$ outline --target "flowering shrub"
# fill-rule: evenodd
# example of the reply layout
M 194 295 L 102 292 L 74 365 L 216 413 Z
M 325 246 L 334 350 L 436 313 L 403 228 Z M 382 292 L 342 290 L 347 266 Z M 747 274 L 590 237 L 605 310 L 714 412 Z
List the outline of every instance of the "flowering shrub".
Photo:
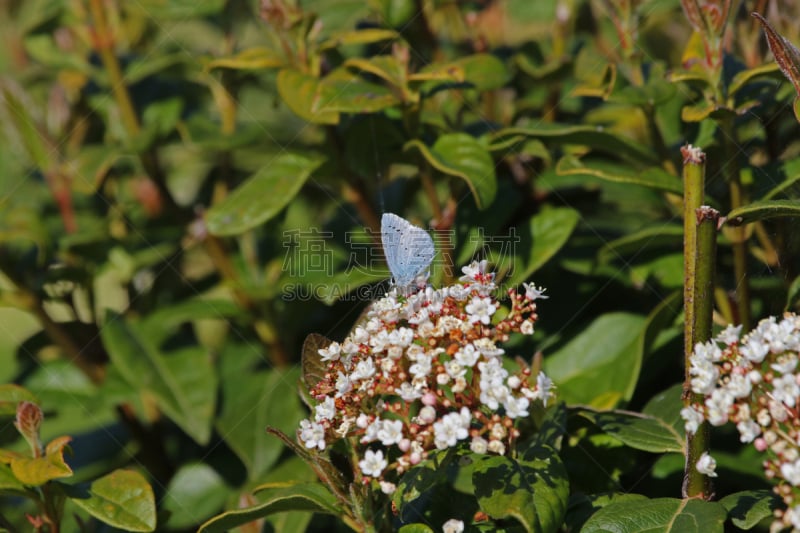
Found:
M 503 367 L 503 345 L 511 333 L 532 334 L 537 317 L 536 299 L 544 298 L 542 289 L 527 283 L 524 295 L 509 289 L 511 308 L 505 313 L 493 295 L 497 290 L 493 273 L 486 272 L 486 260 L 464 267 L 460 283 L 436 290 L 429 287 L 405 297 L 393 289 L 370 307 L 365 318 L 342 343 L 334 342 L 318 352 L 325 366 L 324 378 L 311 385 L 309 393 L 316 401 L 313 418 L 301 421 L 298 433 L 300 441 L 308 448 L 323 450 L 334 440 L 349 439 L 358 449 L 358 469 L 364 481 L 376 479 L 385 493 L 392 493 L 396 487 L 389 479 L 391 473 L 401 474 L 428 457 L 430 451 L 451 448 L 466 440 L 474 453 L 505 454 L 519 434 L 514 425 L 516 419 L 528 416 L 530 401 L 539 400 L 546 406 L 552 395 L 553 384 L 542 371 L 533 377 L 531 369 L 522 363 L 513 373 Z
M 703 403 L 693 403 L 681 411 L 687 432 L 695 434 L 702 422 L 707 421 L 714 426 L 720 426 L 730 422 L 735 423 L 742 442 L 753 443 L 756 449 L 768 453 L 763 465 L 766 477 L 778 481 L 775 491 L 787 505 L 787 511 L 777 511 L 773 529 L 792 527 L 796 531 L 800 530 L 800 417 L 798 413 L 798 397 L 800 393 L 800 375 L 797 370 L 800 353 L 800 316 L 788 312 L 781 320 L 773 317 L 761 321 L 755 329 L 740 338 L 741 327 L 729 326 L 708 343 L 696 345 L 691 358 L 690 374 L 692 391 L 704 397 Z M 698 460 L 698 470 L 710 476 L 716 476 L 714 471 L 715 461 L 707 453 Z

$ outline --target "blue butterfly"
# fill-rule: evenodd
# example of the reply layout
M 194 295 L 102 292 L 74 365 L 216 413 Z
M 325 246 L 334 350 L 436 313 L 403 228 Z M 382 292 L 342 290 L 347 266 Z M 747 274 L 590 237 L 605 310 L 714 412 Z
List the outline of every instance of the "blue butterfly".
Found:
M 423 229 L 413 225 L 403 218 L 391 213 L 386 213 L 382 215 L 381 228 L 381 238 L 387 263 L 392 274 L 394 283 L 401 292 L 408 292 L 417 277 L 428 269 L 435 255 L 434 243 L 430 235 Z

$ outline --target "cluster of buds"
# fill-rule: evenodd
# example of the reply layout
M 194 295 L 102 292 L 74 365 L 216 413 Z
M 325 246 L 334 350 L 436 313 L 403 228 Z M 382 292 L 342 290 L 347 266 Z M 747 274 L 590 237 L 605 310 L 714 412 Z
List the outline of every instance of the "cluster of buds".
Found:
M 696 345 L 691 358 L 690 374 L 692 391 L 704 398 L 703 403 L 693 403 L 681 411 L 687 432 L 694 434 L 705 420 L 717 427 L 729 422 L 735 423 L 742 442 L 753 443 L 756 449 L 767 454 L 763 464 L 766 477 L 777 481 L 775 491 L 787 505 L 786 511 L 777 511 L 772 529 L 777 531 L 790 527 L 800 532 L 800 368 L 800 316 L 788 313 L 780 320 L 773 317 L 761 321 L 755 329 L 740 338 L 741 327 L 730 326 L 709 342 Z M 703 464 L 697 464 L 701 472 L 715 463 L 704 453 Z
M 359 472 L 363 481 L 378 480 L 383 492 L 390 493 L 396 488 L 386 477 L 393 472 L 400 474 L 426 458 L 431 451 L 448 449 L 468 440 L 472 452 L 504 454 L 519 435 L 514 421 L 527 416 L 531 401 L 541 401 L 545 406 L 552 395 L 552 382 L 542 372 L 535 376 L 527 365 L 521 364 L 513 373 L 504 367 L 501 345 L 508 340 L 511 333 L 532 334 L 537 317 L 535 300 L 544 298 L 542 289 L 526 284 L 524 294 L 509 289 L 510 309 L 504 310 L 492 294 L 497 291 L 493 273 L 486 272 L 486 261 L 465 266 L 459 283 L 436 290 L 430 287 L 405 297 L 394 289 L 371 305 L 365 318 L 342 343 L 335 342 L 318 351 L 326 367 L 324 377 L 308 391 L 317 403 L 312 417 L 301 422 L 297 437 L 308 448 L 324 449 L 338 440 L 346 439 L 357 449 Z

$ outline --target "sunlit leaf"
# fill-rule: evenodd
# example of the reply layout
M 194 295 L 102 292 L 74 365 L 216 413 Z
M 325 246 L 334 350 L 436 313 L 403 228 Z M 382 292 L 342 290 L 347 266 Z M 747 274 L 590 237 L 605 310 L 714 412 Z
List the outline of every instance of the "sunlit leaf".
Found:
M 484 209 L 494 200 L 497 190 L 497 184 L 494 163 L 488 151 L 472 136 L 462 133 L 440 135 L 433 146 L 429 147 L 420 141 L 416 140 L 409 141 L 406 145 L 405 149 L 416 148 L 434 168 L 445 174 L 458 177 L 466 181 L 472 192 L 476 203 L 479 208 Z
M 70 499 L 79 507 L 106 524 L 129 531 L 154 531 L 156 526 L 156 509 L 153 491 L 146 479 L 138 471 L 119 469 L 92 482 L 85 492 L 77 488 L 68 492 Z
M 756 202 L 736 208 L 729 212 L 726 218 L 726 224 L 736 226 L 770 218 L 781 217 L 800 217 L 800 200 L 772 200 Z
M 681 500 L 670 498 L 657 498 L 659 499 L 613 502 L 602 508 L 585 523 L 581 531 L 585 533 L 596 533 L 612 531 L 620 533 L 648 532 L 681 533 L 706 533 L 723 530 L 723 525 L 727 514 L 725 509 L 719 502 L 709 502 L 698 499 Z
M 291 201 L 314 171 L 323 161 L 299 155 L 285 153 L 277 157 L 263 167 L 235 190 L 224 200 L 210 209 L 206 214 L 206 221 L 209 231 L 216 235 L 237 235 L 264 223 L 276 215 Z

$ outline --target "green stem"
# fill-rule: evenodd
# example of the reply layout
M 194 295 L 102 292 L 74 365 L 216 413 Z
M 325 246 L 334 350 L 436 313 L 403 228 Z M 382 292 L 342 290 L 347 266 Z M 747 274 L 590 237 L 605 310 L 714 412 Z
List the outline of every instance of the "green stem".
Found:
M 693 333 L 691 329 L 694 323 L 697 237 L 696 210 L 703 204 L 704 194 L 705 168 L 705 153 L 688 145 L 681 149 L 683 157 L 684 205 L 683 215 L 684 221 L 684 307 L 685 313 L 684 352 L 687 356 L 693 351 Z M 687 363 L 686 368 L 685 381 L 689 383 L 689 366 Z
M 108 24 L 103 0 L 90 0 L 90 7 L 93 26 L 93 41 L 104 67 L 108 74 L 112 93 L 120 112 L 120 119 L 123 127 L 131 139 L 135 139 L 141 132 L 141 127 L 119 62 L 114 51 L 114 45 L 113 34 Z M 145 171 L 153 181 L 168 206 L 176 213 L 180 210 L 166 185 L 166 178 L 162 170 L 156 150 L 150 149 L 139 154 L 140 161 Z
M 714 294 L 714 269 L 716 250 L 717 227 L 720 213 L 710 207 L 704 206 L 696 211 L 697 231 L 696 266 L 694 288 L 694 303 L 693 324 L 691 324 L 693 344 L 707 342 L 711 337 Z M 708 451 L 710 446 L 709 427 L 707 423 L 703 423 L 696 433 L 687 435 L 687 451 L 683 491 L 684 497 L 697 497 L 708 499 L 712 494 L 711 479 L 697 470 L 696 464 L 704 452 Z M 691 403 L 701 403 L 704 399 L 702 394 L 691 393 L 689 380 L 684 383 L 684 391 L 687 405 Z M 692 353 L 686 353 L 686 368 L 690 366 L 689 357 Z

